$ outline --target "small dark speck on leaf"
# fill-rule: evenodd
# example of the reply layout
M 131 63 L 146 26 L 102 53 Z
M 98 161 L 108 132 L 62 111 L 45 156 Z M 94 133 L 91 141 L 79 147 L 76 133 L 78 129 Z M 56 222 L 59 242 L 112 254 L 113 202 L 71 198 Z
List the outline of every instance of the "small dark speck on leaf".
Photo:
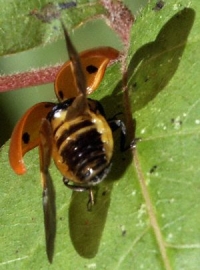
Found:
M 137 82 L 133 83 L 133 88 L 136 88 L 137 86 Z
M 68 2 L 58 3 L 59 8 L 62 9 L 68 9 L 72 7 L 76 7 L 77 5 L 76 1 L 70 1 L 72 2 Z
M 179 118 L 181 117 L 176 117 L 178 118 L 171 118 L 171 123 L 173 124 L 175 128 L 180 128 L 181 127 L 183 123 L 181 119 Z
M 165 3 L 164 1 L 160 0 L 161 1 L 157 1 L 157 2 L 153 8 L 152 10 L 157 11 L 159 11 L 164 7 Z
M 152 167 L 149 172 L 151 173 L 151 174 L 155 172 L 158 166 L 156 165 L 152 166 Z
M 122 236 L 125 236 L 127 234 L 127 230 L 126 230 L 124 225 L 122 225 L 121 228 Z
M 102 196 L 105 196 L 107 193 L 107 191 L 103 191 L 102 194 Z

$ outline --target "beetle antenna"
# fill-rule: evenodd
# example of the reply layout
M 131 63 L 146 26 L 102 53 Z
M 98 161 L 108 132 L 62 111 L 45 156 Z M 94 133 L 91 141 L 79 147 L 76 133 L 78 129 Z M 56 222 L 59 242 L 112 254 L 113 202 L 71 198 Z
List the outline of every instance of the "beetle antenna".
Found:
M 71 41 L 67 30 L 62 20 L 61 22 L 64 33 L 66 44 L 70 60 L 71 60 L 73 70 L 75 77 L 75 79 L 79 92 L 86 96 L 86 82 L 85 75 L 84 75 L 82 67 L 78 53 Z

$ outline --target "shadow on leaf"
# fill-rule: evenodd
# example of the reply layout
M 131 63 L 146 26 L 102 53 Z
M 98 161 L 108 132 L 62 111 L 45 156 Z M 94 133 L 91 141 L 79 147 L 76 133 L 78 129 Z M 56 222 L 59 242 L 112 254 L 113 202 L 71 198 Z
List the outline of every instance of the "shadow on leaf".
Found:
M 190 8 L 185 8 L 173 16 L 162 28 L 154 41 L 143 46 L 135 53 L 128 67 L 129 88 L 133 114 L 136 111 L 141 109 L 156 97 L 158 93 L 162 91 L 165 86 L 167 85 L 174 75 L 179 65 L 185 47 L 187 43 L 187 39 L 193 24 L 195 16 L 194 10 Z
M 180 12 L 174 15 L 162 28 L 157 36 L 156 40 L 141 47 L 134 55 L 128 67 L 129 88 L 132 108 L 133 113 L 142 108 L 155 98 L 158 93 L 166 86 L 175 73 L 181 60 L 182 55 L 187 41 L 188 36 L 194 21 L 195 14 L 193 10 L 189 8 L 185 8 Z M 128 165 L 132 161 L 132 156 L 129 150 L 121 154 L 116 141 L 112 168 L 107 180 L 101 183 L 95 190 L 95 204 L 90 213 L 87 209 L 88 195 L 86 192 L 81 193 L 73 192 L 69 212 L 69 224 L 71 240 L 78 254 L 86 258 L 92 258 L 97 254 L 101 238 L 105 224 L 111 198 L 111 194 L 114 181 L 119 180 L 125 172 Z M 107 96 L 102 100 L 102 104 L 105 105 L 105 111 L 109 111 L 112 103 L 114 113 L 122 112 L 123 103 L 122 88 L 122 81 L 120 81 L 111 96 Z
M 103 183 L 94 189 L 94 196 L 95 203 L 90 212 L 87 208 L 88 196 L 88 192 L 77 193 L 79 192 L 73 192 L 70 206 L 69 211 L 69 222 L 70 236 L 75 249 L 80 256 L 87 258 L 93 258 L 97 253 L 105 223 L 110 202 L 110 193 L 113 186 Z

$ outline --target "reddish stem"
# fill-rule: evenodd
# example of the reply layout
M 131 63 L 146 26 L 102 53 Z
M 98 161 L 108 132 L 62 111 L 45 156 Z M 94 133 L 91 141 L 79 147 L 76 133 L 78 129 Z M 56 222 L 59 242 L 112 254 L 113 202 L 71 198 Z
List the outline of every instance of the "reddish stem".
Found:
M 34 86 L 54 82 L 56 74 L 57 74 L 59 70 L 62 65 L 58 65 L 56 66 L 39 69 L 29 71 L 22 73 L 15 74 L 2 76 L 0 78 L 0 92 L 4 92 L 9 91 L 16 89 L 20 89 L 21 88 Z
M 121 1 L 117 0 L 118 1 L 108 0 L 101 0 L 101 3 L 105 8 L 108 12 L 107 18 L 107 22 L 112 29 L 116 32 L 123 42 L 126 47 L 130 46 L 129 45 L 130 39 L 130 31 L 135 19 L 131 12 Z

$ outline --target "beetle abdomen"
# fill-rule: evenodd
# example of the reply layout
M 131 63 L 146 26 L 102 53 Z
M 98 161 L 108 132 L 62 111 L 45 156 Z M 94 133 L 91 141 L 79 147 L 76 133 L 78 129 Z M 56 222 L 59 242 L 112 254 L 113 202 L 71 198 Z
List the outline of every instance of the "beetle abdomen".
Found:
M 109 171 L 113 148 L 113 144 L 112 133 L 108 124 L 104 117 L 97 111 L 88 110 L 86 114 L 77 117 L 71 120 L 66 121 L 68 110 L 68 108 L 65 103 L 65 108 L 60 105 L 55 108 L 48 118 L 51 124 L 54 139 L 53 154 L 54 161 L 65 178 L 79 184 L 79 185 L 88 186 L 96 185 L 105 178 Z M 88 101 L 93 105 L 94 109 L 96 105 L 96 101 Z
M 95 125 L 87 120 L 81 122 L 81 128 L 80 123 L 76 125 L 80 128 L 76 130 L 75 125 L 70 127 L 71 128 L 63 132 L 62 137 L 63 141 L 58 141 L 60 145 L 60 154 L 63 158 L 63 162 L 68 165 L 69 169 L 73 172 L 80 181 L 80 182 L 91 185 L 97 184 L 99 182 L 104 178 L 104 173 L 106 177 L 107 169 L 109 162 L 105 153 L 104 144 L 101 139 L 101 135 L 96 129 Z M 68 137 L 64 134 L 68 134 L 71 133 Z M 75 130 L 72 134 L 70 130 Z

